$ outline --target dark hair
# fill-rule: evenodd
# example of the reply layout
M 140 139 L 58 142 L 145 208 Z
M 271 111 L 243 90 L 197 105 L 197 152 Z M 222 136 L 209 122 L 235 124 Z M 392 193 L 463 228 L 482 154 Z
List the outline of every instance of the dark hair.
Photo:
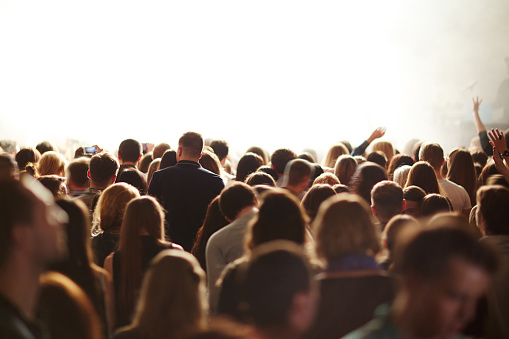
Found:
M 489 185 L 501 185 L 509 189 L 509 183 L 505 177 L 501 174 L 492 174 L 487 180 L 486 184 Z M 472 204 L 475 205 L 475 204 L 476 203 Z
M 141 172 L 146 174 L 150 165 L 150 163 L 154 160 L 153 157 L 153 153 L 151 152 L 147 152 L 149 153 L 144 154 L 141 159 L 138 165 L 138 168 Z
M 257 201 L 253 189 L 248 185 L 242 182 L 234 182 L 229 186 L 222 191 L 219 198 L 219 204 L 221 211 L 226 218 L 230 220 L 234 220 L 237 215 L 240 211 L 246 207 L 256 205 Z
M 341 184 L 336 184 L 332 186 L 332 187 L 337 194 L 342 193 L 348 193 L 349 191 L 349 189 L 347 185 Z
M 196 236 L 196 240 L 191 251 L 191 252 L 198 260 L 202 268 L 207 272 L 206 265 L 206 246 L 209 238 L 216 232 L 225 226 L 229 224 L 222 213 L 219 206 L 219 196 L 218 196 L 212 200 L 207 209 L 204 221 L 202 225 L 198 231 Z
M 141 172 L 134 168 L 125 168 L 117 179 L 117 182 L 124 182 L 129 184 L 137 188 L 140 193 L 140 195 L 143 195 L 147 193 L 147 183 L 145 178 L 142 174 Z
M 107 152 L 103 152 L 93 156 L 90 161 L 89 165 L 90 177 L 91 181 L 100 186 L 104 186 L 108 184 L 117 173 L 119 168 L 119 164 L 117 159 L 111 154 Z
M 304 196 L 301 202 L 302 207 L 304 208 L 311 222 L 313 221 L 317 214 L 320 206 L 323 202 L 332 196 L 336 195 L 336 192 L 330 185 L 326 184 L 316 184 L 311 187 Z
M 40 159 L 41 156 L 39 152 L 35 149 L 31 147 L 27 147 L 29 148 L 23 148 L 16 154 L 15 159 L 18 165 L 18 169 L 21 171 L 25 170 L 25 167 L 30 163 L 37 163 Z
M 382 151 L 372 151 L 366 158 L 366 160 L 377 164 L 384 168 L 386 168 L 387 163 L 387 159 L 385 155 Z
M 420 213 L 421 217 L 429 217 L 434 215 L 440 212 L 449 212 L 453 210 L 450 200 L 446 197 L 439 194 L 432 193 L 425 196 L 421 202 Z
M 425 161 L 429 163 L 434 169 L 439 169 L 442 165 L 444 161 L 444 153 L 442 148 L 439 144 L 435 143 L 426 143 L 421 146 L 419 153 L 419 161 Z
M 90 161 L 90 159 L 83 157 L 84 158 L 73 159 L 69 164 L 66 172 L 69 178 L 73 183 L 79 187 L 89 187 L 89 179 L 87 175 L 88 170 Z
M 479 180 L 480 181 L 480 185 L 486 185 L 489 178 L 491 176 L 495 174 L 500 174 L 493 160 L 489 160 L 482 170 Z
M 408 186 L 403 189 L 403 191 L 404 199 L 410 201 L 421 203 L 423 198 L 426 196 L 426 192 L 421 188 L 417 186 Z
M 272 153 L 271 158 L 270 160 L 273 167 L 278 174 L 283 174 L 286 166 L 289 161 L 295 159 L 297 156 L 295 152 L 289 149 L 287 149 L 281 148 L 283 149 L 278 149 Z
M 403 207 L 403 202 L 404 198 L 403 189 L 396 183 L 392 181 L 388 181 L 384 180 L 376 184 L 373 188 L 371 192 L 371 197 L 373 205 L 377 212 L 380 217 L 387 220 L 398 214 L 401 214 Z
M 419 161 L 414 164 L 410 170 L 405 187 L 411 186 L 413 185 L 421 187 L 427 194 L 435 193 L 440 195 L 440 190 L 438 181 L 435 172 L 433 168 L 428 162 L 424 161 Z
M 269 161 L 269 158 L 266 151 L 263 148 L 255 146 L 251 146 L 246 152 L 247 153 L 249 152 L 257 154 L 263 159 L 263 163 L 264 165 L 268 165 Z
M 349 155 L 341 155 L 337 160 L 335 165 L 334 172 L 341 184 L 347 185 L 350 181 L 353 174 L 354 174 L 357 167 L 357 163 L 353 157 Z
M 475 205 L 477 184 L 477 177 L 472 157 L 468 151 L 463 149 L 454 149 L 449 156 L 450 159 L 448 169 L 447 179 L 463 187 L 467 192 L 470 198 L 471 204 L 473 206 Z
M 267 165 L 263 165 L 258 168 L 257 172 L 261 172 L 265 173 L 269 175 L 273 178 L 275 182 L 278 180 L 278 176 L 275 170 L 271 168 L 271 167 Z
M 479 189 L 477 193 L 477 199 L 479 211 L 481 214 L 485 222 L 485 231 L 487 235 L 509 235 L 509 225 L 507 215 L 508 210 L 509 212 L 509 189 L 503 186 L 498 185 L 496 186 L 484 186 Z
M 403 247 L 396 249 L 395 268 L 398 273 L 405 274 L 414 274 L 420 279 L 427 281 L 431 281 L 440 277 L 447 272 L 450 259 L 458 257 L 464 259 L 473 264 L 482 268 L 490 273 L 494 272 L 497 265 L 495 255 L 491 249 L 481 242 L 478 242 L 476 238 L 468 231 L 455 227 L 432 227 L 421 231 Z
M 263 159 L 258 155 L 250 152 L 243 155 L 239 161 L 237 167 L 236 180 L 239 181 L 244 182 L 247 176 L 252 173 L 257 171 L 263 164 Z
M 38 177 L 37 180 L 45 187 L 51 192 L 54 198 L 67 197 L 67 188 L 65 184 L 66 178 L 55 175 L 44 175 Z
M 313 157 L 310 153 L 306 152 L 305 152 L 301 154 L 296 158 L 300 159 L 305 160 L 311 163 L 312 164 L 316 163 L 315 159 Z
M 276 185 L 275 181 L 272 176 L 264 172 L 253 172 L 246 177 L 245 182 L 246 183 L 250 186 L 263 185 L 267 185 L 273 187 L 277 186 Z
M 288 185 L 293 186 L 298 185 L 303 181 L 301 180 L 307 179 L 308 183 L 309 183 L 312 173 L 312 169 L 311 165 L 308 161 L 301 159 L 295 159 L 288 162 L 285 169 L 285 173 Z
M 408 165 L 411 166 L 415 163 L 414 162 L 413 158 L 407 155 L 403 154 L 396 154 L 391 160 L 388 167 L 388 176 L 389 180 L 392 180 L 393 178 L 394 173 L 396 169 L 404 165 Z
M 38 144 L 37 144 L 36 148 L 39 152 L 41 155 L 49 151 L 57 151 L 53 144 L 48 141 L 43 141 Z
M 217 155 L 209 151 L 205 150 L 204 149 L 202 156 L 199 160 L 199 162 L 202 166 L 204 168 L 215 174 L 220 175 L 220 171 L 221 165 Z
M 171 149 L 167 150 L 167 152 L 166 150 L 161 159 L 160 165 L 160 169 L 162 169 L 173 166 L 177 164 L 176 153 L 176 151 Z
M 171 148 L 169 144 L 162 142 L 164 143 L 160 143 L 153 148 L 153 160 L 159 158 L 161 158 L 165 152 Z
M 352 177 L 351 181 L 350 186 L 353 186 L 353 191 L 357 194 L 361 196 L 370 206 L 371 203 L 371 191 L 375 184 L 383 180 L 387 180 L 387 175 L 385 169 L 379 165 L 371 162 L 366 162 L 359 165 L 356 170 Z
M 210 146 L 221 162 L 228 154 L 229 152 L 229 146 L 227 142 L 223 140 L 213 140 L 210 142 Z
M 0 180 L 12 179 L 12 177 L 18 173 L 18 167 L 16 162 L 13 156 L 7 153 L 4 153 L 0 154 Z
M 488 156 L 485 152 L 481 151 L 476 151 L 478 152 L 474 152 L 470 155 L 472 155 L 472 159 L 474 163 L 478 163 L 481 167 L 484 167 L 486 164 L 488 160 Z
M 119 147 L 118 154 L 123 162 L 131 162 L 136 163 L 143 152 L 143 149 L 141 143 L 133 139 L 127 139 L 122 141 Z
M 201 134 L 194 132 L 185 132 L 180 138 L 178 142 L 179 147 L 182 149 L 185 154 L 189 156 L 198 158 L 201 154 L 203 150 L 203 138 Z

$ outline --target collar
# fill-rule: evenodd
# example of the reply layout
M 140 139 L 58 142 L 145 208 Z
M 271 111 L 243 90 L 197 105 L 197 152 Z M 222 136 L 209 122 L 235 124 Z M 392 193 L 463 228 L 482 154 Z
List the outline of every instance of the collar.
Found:
M 202 167 L 200 163 L 192 161 L 186 160 L 180 160 L 176 165 L 176 166 L 183 167 L 189 167 L 200 168 Z
M 339 259 L 335 260 L 329 260 L 326 272 L 345 271 L 372 270 L 380 270 L 380 268 L 376 261 L 374 257 L 365 254 L 361 255 L 355 254 L 348 254 Z

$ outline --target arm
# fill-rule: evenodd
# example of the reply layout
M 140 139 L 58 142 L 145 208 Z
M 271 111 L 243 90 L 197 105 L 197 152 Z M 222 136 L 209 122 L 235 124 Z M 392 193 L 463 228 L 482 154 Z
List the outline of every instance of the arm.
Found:
M 378 128 L 374 130 L 368 139 L 364 141 L 364 142 L 352 151 L 352 156 L 361 155 L 365 152 L 366 148 L 375 140 L 385 135 L 386 129 L 382 127 L 378 127 Z
M 504 137 L 503 132 L 501 132 L 497 129 L 493 129 L 488 133 L 491 140 L 490 143 L 493 148 L 493 158 L 497 169 L 509 182 L 509 169 L 507 163 L 498 155 L 508 150 L 506 142 Z
M 473 109 L 474 121 L 476 129 L 480 139 L 481 146 L 484 152 L 488 155 L 492 155 L 492 149 L 489 144 L 489 140 L 487 135 L 485 126 L 484 125 L 479 116 L 479 108 L 482 101 L 483 100 L 478 97 L 472 99 L 473 103 Z

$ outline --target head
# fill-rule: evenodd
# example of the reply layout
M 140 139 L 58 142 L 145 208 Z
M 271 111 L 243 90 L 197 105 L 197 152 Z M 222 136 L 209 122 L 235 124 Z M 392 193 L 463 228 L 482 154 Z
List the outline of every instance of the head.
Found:
M 421 188 L 417 186 L 408 186 L 403 189 L 403 196 L 405 200 L 405 207 L 403 213 L 407 215 L 411 216 L 417 219 L 420 217 L 420 213 L 421 205 L 422 201 L 426 195 L 426 192 Z
M 160 168 L 161 159 L 154 159 L 150 164 L 147 173 L 147 185 L 151 184 L 150 183 L 150 181 L 154 173 L 155 172 L 159 170 Z
M 308 161 L 300 159 L 296 159 L 289 161 L 285 169 L 285 181 L 284 186 L 289 188 L 293 192 L 298 195 L 304 191 L 309 187 L 310 179 L 312 175 L 312 169 L 311 165 Z
M 428 162 L 424 161 L 419 161 L 414 164 L 410 170 L 405 187 L 411 186 L 413 185 L 421 187 L 427 194 L 435 193 L 436 194 L 440 194 L 440 190 L 438 181 L 437 176 L 433 168 Z
M 334 170 L 334 173 L 339 180 L 341 184 L 348 185 L 352 176 L 355 171 L 357 167 L 357 163 L 353 157 L 349 155 L 342 155 L 337 159 Z
M 45 175 L 43 176 L 39 176 L 37 179 L 40 183 L 50 191 L 55 199 L 59 198 L 63 198 L 67 197 L 68 191 L 66 184 L 66 178 L 55 175 Z
M 237 166 L 236 180 L 244 182 L 248 175 L 252 173 L 257 171 L 257 169 L 263 166 L 263 159 L 258 155 L 254 153 L 245 153 L 240 159 Z
M 220 195 L 219 202 L 219 206 L 221 211 L 227 220 L 231 222 L 236 219 L 241 211 L 249 207 L 257 207 L 257 199 L 253 190 L 250 186 L 244 183 L 240 182 L 234 182 L 223 190 Z
M 117 159 L 111 154 L 107 152 L 103 152 L 93 156 L 90 160 L 88 174 L 90 181 L 90 187 L 94 187 L 96 188 L 103 189 L 115 182 L 116 177 L 119 167 L 119 163 Z
M 203 148 L 203 144 L 204 144 L 202 135 L 198 133 L 194 132 L 185 132 L 180 138 L 178 142 L 177 161 L 184 160 L 191 160 L 197 162 L 200 158 L 202 154 Z
M 165 152 L 171 148 L 169 144 L 167 143 L 162 142 L 155 146 L 153 150 L 153 159 L 161 158 Z
M 484 167 L 481 172 L 479 179 L 480 185 L 486 185 L 488 181 L 488 180 L 491 176 L 496 174 L 500 174 L 493 160 L 491 158 Z
M 41 156 L 39 152 L 35 149 L 30 147 L 26 148 L 22 148 L 19 152 L 17 152 L 15 157 L 18 167 L 19 171 L 23 171 L 28 164 L 31 163 L 35 164 L 39 161 Z
M 172 166 L 176 165 L 177 161 L 177 152 L 173 150 L 169 149 L 171 150 L 167 150 L 163 155 L 161 159 L 160 169 L 163 169 Z
M 289 240 L 301 245 L 305 243 L 307 220 L 304 210 L 301 207 L 298 200 L 293 195 L 286 191 L 278 189 L 266 191 L 261 197 L 261 202 L 258 215 L 253 218 L 249 225 L 246 240 L 248 249 L 252 249 L 264 243 L 274 240 Z
M 349 189 L 347 185 L 341 184 L 336 184 L 332 186 L 332 187 L 337 194 L 342 193 L 349 193 Z
M 137 164 L 141 157 L 143 153 L 143 149 L 141 143 L 136 140 L 132 139 L 123 140 L 119 146 L 118 153 L 118 157 L 121 164 Z
M 377 164 L 384 168 L 386 168 L 387 162 L 387 160 L 384 153 L 381 151 L 372 151 L 366 158 L 366 160 Z
M 304 196 L 302 200 L 301 204 L 310 220 L 312 222 L 315 218 L 322 203 L 329 198 L 336 195 L 335 191 L 330 185 L 324 184 L 316 184 L 311 187 Z
M 57 151 L 56 147 L 50 142 L 48 141 L 43 141 L 36 146 L 36 148 L 39 152 L 41 155 L 49 151 Z
M 138 168 L 141 172 L 146 174 L 148 171 L 149 166 L 150 164 L 153 160 L 153 153 L 151 152 L 147 152 L 149 153 L 144 154 L 141 159 L 138 165 Z
M 202 166 L 204 168 L 215 174 L 220 175 L 220 172 L 221 164 L 216 154 L 206 150 L 204 150 L 202 156 L 199 160 L 199 162 Z
M 278 180 L 278 176 L 276 172 L 272 167 L 267 165 L 263 165 L 258 168 L 257 172 L 261 172 L 265 173 L 269 175 L 276 181 Z
M 288 162 L 292 160 L 297 158 L 297 156 L 295 152 L 289 149 L 287 149 L 281 148 L 283 149 L 278 149 L 272 153 L 271 157 L 270 159 L 272 168 L 276 171 L 278 177 L 282 175 L 283 175 L 286 166 Z
M 479 189 L 477 193 L 477 205 L 478 203 L 477 215 L 478 225 L 484 235 L 509 235 L 509 223 L 506 214 L 509 209 L 509 189 L 503 186 L 497 185 L 492 186 L 484 186 Z
M 421 204 L 420 216 L 424 218 L 426 217 L 430 217 L 436 214 L 443 212 L 449 212 L 453 210 L 452 205 L 449 199 L 441 194 L 429 194 L 424 197 Z
M 327 262 L 334 260 L 343 258 L 345 255 L 356 254 L 360 255 L 365 254 L 374 256 L 379 250 L 379 239 L 371 213 L 368 204 L 359 196 L 347 193 L 343 193 L 329 199 L 322 204 L 314 221 L 312 227 L 315 236 L 317 256 Z
M 322 184 L 326 184 L 330 186 L 333 186 L 340 183 L 339 179 L 333 174 L 328 172 L 320 174 L 313 182 L 313 185 Z
M 371 191 L 374 186 L 379 182 L 387 179 L 387 175 L 385 169 L 379 165 L 371 162 L 367 162 L 358 166 L 355 172 L 352 177 L 350 184 L 350 189 L 356 194 L 360 196 L 369 204 L 371 203 Z
M 299 154 L 297 158 L 305 160 L 312 164 L 316 162 L 315 158 L 309 153 L 308 152 L 304 152 L 304 153 Z
M 123 219 L 125 210 L 127 205 L 131 200 L 140 196 L 139 191 L 134 187 L 126 183 L 116 183 L 104 190 L 99 198 L 95 212 L 94 220 L 96 224 L 95 226 L 100 228 L 102 231 L 115 234 L 119 234 Z
M 393 177 L 393 181 L 399 184 L 400 186 L 405 187 L 408 177 L 410 171 L 412 167 L 409 165 L 402 165 L 394 171 Z
M 449 157 L 447 178 L 452 181 L 464 187 L 468 194 L 470 198 L 472 206 L 476 205 L 475 204 L 475 194 L 477 186 L 477 176 L 472 157 L 469 151 L 462 149 L 456 149 L 451 152 Z
M 387 160 L 387 163 L 391 163 L 390 162 L 395 153 L 392 143 L 391 143 L 387 141 L 377 141 L 379 142 L 375 142 L 372 146 L 372 150 L 373 152 L 380 151 L 384 154 Z
M 7 153 L 0 153 L 0 180 L 14 179 L 18 179 L 19 172 L 17 164 L 15 160 L 14 156 Z
M 337 143 L 339 144 L 334 145 L 329 149 L 325 158 L 323 164 L 325 167 L 334 168 L 335 164 L 337 160 L 341 155 L 350 154 L 350 153 L 345 145 L 341 143 Z
M 389 258 L 393 259 L 394 253 L 396 247 L 400 242 L 400 238 L 404 237 L 407 232 L 418 230 L 420 226 L 419 222 L 416 219 L 409 215 L 397 215 L 392 218 L 387 224 L 383 232 L 382 237 L 385 246 L 389 253 Z
M 42 155 L 40 160 L 39 160 L 37 168 L 40 175 L 50 175 L 52 174 L 60 176 L 65 177 L 65 170 L 67 162 L 64 156 L 59 153 L 52 151 L 48 151 Z
M 381 222 L 387 222 L 396 215 L 401 214 L 405 207 L 405 203 L 404 199 L 403 190 L 398 184 L 392 181 L 385 180 L 378 183 L 374 186 L 371 192 L 371 199 L 372 203 L 371 208 L 374 216 Z
M 444 162 L 444 152 L 442 148 L 439 144 L 435 143 L 424 143 L 421 147 L 419 153 L 419 161 L 426 161 L 431 165 L 434 170 L 439 171 L 442 166 Z
M 212 140 L 210 144 L 210 148 L 211 147 L 221 163 L 223 164 L 227 157 L 229 152 L 229 146 L 227 142 L 223 140 Z
M 269 163 L 269 157 L 267 153 L 263 148 L 256 146 L 252 146 L 245 152 L 247 153 L 249 152 L 257 154 L 263 159 L 264 163 L 264 165 L 268 165 Z
M 246 177 L 245 182 L 246 183 L 250 186 L 263 185 L 267 185 L 273 187 L 277 186 L 272 176 L 264 172 L 255 172 L 250 174 Z
M 147 184 L 146 180 L 144 176 L 140 171 L 133 168 L 128 168 L 124 170 L 118 177 L 116 181 L 119 182 L 124 182 L 129 184 L 135 187 L 140 192 L 140 196 L 146 194 L 147 190 Z
M 83 157 L 81 158 L 75 159 L 70 162 L 67 168 L 67 185 L 71 191 L 76 190 L 84 190 L 89 187 L 89 179 L 87 174 L 88 172 L 90 160 L 91 159 Z
M 2 139 L 4 140 L 0 140 L 0 147 L 3 151 L 12 155 L 16 154 L 18 150 L 18 147 L 16 141 L 14 140 Z
M 413 166 L 414 162 L 413 158 L 407 155 L 403 154 L 396 154 L 391 160 L 388 167 L 388 176 L 391 181 L 393 178 L 394 172 L 400 167 L 404 165 Z
M 396 248 L 395 269 L 400 276 L 400 288 L 397 295 L 395 304 L 401 305 L 400 309 L 396 311 L 396 319 L 404 317 L 404 328 L 412 337 L 433 337 L 450 338 L 460 332 L 467 323 L 474 315 L 478 299 L 485 293 L 490 276 L 495 271 L 496 265 L 494 253 L 484 244 L 478 241 L 471 233 L 456 227 L 440 227 L 431 225 L 406 241 L 404 245 Z
M 184 251 L 172 250 L 166 250 L 159 253 L 152 261 L 144 277 L 132 325 L 138 327 L 144 337 L 151 338 L 173 337 L 177 338 L 182 337 L 205 326 L 207 313 L 206 300 L 205 274 L 194 256 Z

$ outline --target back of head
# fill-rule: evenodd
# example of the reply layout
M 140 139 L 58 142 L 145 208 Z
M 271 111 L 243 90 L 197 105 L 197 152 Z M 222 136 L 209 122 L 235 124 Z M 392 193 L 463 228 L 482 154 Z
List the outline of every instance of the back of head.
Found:
M 30 163 L 37 163 L 40 159 L 41 155 L 40 154 L 37 150 L 30 147 L 28 148 L 23 148 L 18 152 L 16 154 L 15 158 L 18 165 L 18 169 L 21 171 L 25 170 L 26 165 Z
M 305 213 L 301 207 L 298 200 L 288 192 L 284 190 L 267 190 L 262 196 L 258 215 L 251 221 L 247 238 L 247 244 L 250 249 L 254 248 L 260 244 L 279 239 L 290 240 L 302 245 L 305 241 L 306 219 Z
M 391 160 L 388 167 L 388 175 L 390 180 L 394 179 L 393 178 L 394 172 L 400 167 L 404 165 L 412 166 L 415 162 L 412 157 L 409 156 L 405 154 L 396 154 Z
M 393 180 L 401 186 L 404 187 L 406 184 L 411 167 L 410 165 L 403 165 L 396 169 L 393 174 Z
M 161 169 L 167 168 L 168 167 L 173 166 L 177 164 L 177 160 L 176 155 L 177 155 L 176 151 L 170 149 L 170 150 L 165 151 L 161 159 L 160 168 Z
M 273 187 L 277 186 L 276 185 L 274 178 L 268 174 L 264 172 L 255 172 L 250 174 L 246 177 L 245 182 L 250 186 L 263 185 L 267 185 Z
M 385 180 L 378 183 L 372 188 L 371 195 L 372 205 L 375 209 L 379 219 L 389 220 L 394 216 L 401 213 L 403 208 L 403 202 L 404 198 L 403 193 L 403 189 L 397 183 L 390 181 Z
M 369 204 L 371 203 L 371 191 L 374 185 L 379 182 L 387 179 L 387 175 L 385 169 L 379 165 L 371 162 L 365 162 L 357 167 L 356 171 L 352 177 L 350 185 L 355 193 L 359 195 Z
M 122 224 L 125 209 L 129 201 L 140 196 L 139 191 L 132 186 L 126 183 L 116 183 L 104 190 L 99 198 L 95 212 L 98 225 L 102 231 L 113 233 L 118 233 Z
M 199 160 L 199 162 L 202 166 L 204 168 L 215 174 L 220 175 L 220 171 L 221 165 L 220 161 L 216 154 L 206 150 L 204 150 L 202 156 Z
M 493 160 L 491 158 L 484 167 L 479 177 L 480 185 L 486 185 L 488 181 L 488 180 L 491 176 L 496 174 L 500 174 Z
M 368 204 L 361 198 L 356 195 L 346 193 L 342 193 L 325 201 L 320 208 L 312 226 L 315 235 L 316 249 L 318 256 L 327 261 L 340 259 L 349 254 L 355 254 L 359 255 L 366 254 L 374 256 L 379 250 L 379 240 L 370 210 Z
M 372 150 L 373 152 L 380 151 L 384 154 L 387 160 L 387 162 L 390 162 L 395 153 L 394 150 L 392 143 L 391 143 L 387 141 L 377 141 L 379 142 L 375 142 L 372 146 Z
M 314 164 L 316 161 L 314 157 L 309 153 L 307 152 L 303 152 L 305 153 L 299 154 L 297 158 L 305 160 L 312 164 Z
M 453 210 L 450 200 L 446 197 L 439 194 L 432 193 L 434 194 L 429 194 L 424 197 L 421 203 L 421 211 L 420 213 L 421 217 L 429 217 L 441 212 L 449 212 Z
M 179 148 L 181 148 L 183 153 L 185 156 L 198 159 L 203 151 L 203 138 L 200 133 L 192 132 L 185 132 L 180 138 L 178 142 Z
M 341 143 L 332 146 L 329 150 L 324 160 L 323 165 L 330 168 L 334 168 L 336 162 L 339 157 L 340 156 L 346 154 L 350 154 L 347 147 Z
M 491 175 L 487 180 L 486 185 L 499 185 L 509 188 L 509 182 L 505 178 L 503 175 L 499 174 L 493 174 L 495 175 Z
M 40 175 L 48 175 L 52 174 L 61 176 L 65 176 L 65 169 L 67 162 L 65 158 L 61 154 L 54 151 L 48 151 L 42 155 L 38 163 L 38 171 Z
M 329 185 L 325 184 L 316 184 L 311 187 L 304 196 L 301 203 L 302 206 L 305 210 L 310 220 L 313 221 L 317 214 L 320 206 L 324 201 L 336 194 L 335 190 Z
M 438 180 L 436 174 L 431 165 L 427 162 L 423 161 L 419 161 L 414 164 L 411 169 L 408 175 L 407 181 L 405 187 L 413 185 L 421 187 L 427 194 L 435 193 L 440 195 L 440 190 Z
M 254 192 L 252 188 L 248 185 L 244 183 L 240 182 L 234 182 L 223 190 L 220 195 L 219 204 L 222 213 L 228 220 L 233 221 L 237 216 L 240 211 L 247 207 L 257 205 L 257 200 Z
M 41 155 L 49 151 L 57 151 L 57 150 L 51 142 L 47 141 L 43 141 L 36 146 L 36 148 L 39 152 Z
M 161 158 L 165 152 L 171 148 L 169 144 L 162 142 L 164 143 L 160 143 L 154 147 L 153 152 L 153 159 Z
M 367 155 L 366 160 L 377 164 L 384 168 L 386 168 L 387 163 L 387 159 L 385 155 L 382 151 L 374 151 L 371 153 Z
M 206 310 L 205 297 L 205 275 L 195 257 L 185 251 L 171 250 L 166 250 L 159 253 L 152 261 L 144 277 L 139 300 L 134 318 L 133 325 L 138 327 L 144 338 L 180 338 L 189 333 L 198 330 L 204 326 Z
M 65 184 L 66 178 L 55 175 L 44 175 L 38 177 L 37 180 L 52 193 L 54 198 L 63 198 L 67 197 L 67 192 L 68 194 L 67 188 Z
M 138 165 L 138 169 L 143 173 L 147 173 L 150 163 L 154 160 L 153 157 L 153 153 L 151 152 L 147 152 L 149 153 L 144 154 L 141 159 Z
M 419 222 L 414 218 L 408 215 L 397 215 L 390 220 L 385 228 L 383 233 L 383 237 L 385 241 L 387 249 L 388 249 L 391 256 L 392 256 L 398 242 L 399 237 L 407 230 L 414 230 L 420 226 Z
M 112 180 L 117 174 L 119 168 L 119 164 L 117 159 L 111 154 L 107 152 L 103 152 L 93 156 L 90 160 L 89 166 L 90 178 L 91 182 L 97 186 L 102 187 L 106 187 Z
M 305 160 L 299 159 L 295 159 L 288 162 L 285 168 L 285 174 L 286 184 L 290 186 L 295 186 L 301 184 L 303 180 L 306 180 L 307 185 L 312 174 L 312 169 L 309 162 Z
M 18 172 L 18 167 L 16 162 L 13 156 L 7 153 L 1 153 L 0 156 L 0 180 L 14 179 L 17 177 L 19 170 Z
M 257 172 L 261 172 L 265 173 L 269 175 L 276 181 L 278 180 L 278 175 L 276 171 L 274 169 L 267 165 L 265 165 L 258 168 Z
M 145 178 L 142 173 L 138 170 L 134 168 L 128 168 L 124 169 L 117 179 L 117 182 L 124 182 L 129 184 L 135 187 L 139 191 L 140 195 L 146 194 L 147 190 L 147 183 Z
M 214 152 L 217 156 L 220 161 L 221 161 L 227 157 L 229 152 L 229 146 L 227 142 L 223 140 L 212 140 L 210 144 L 210 146 L 213 150 Z
M 142 145 L 137 140 L 131 139 L 123 140 L 119 146 L 118 152 L 119 158 L 123 163 L 128 162 L 137 163 L 141 156 L 143 151 Z
M 334 174 L 336 175 L 339 180 L 341 184 L 348 185 L 352 176 L 356 169 L 357 163 L 353 157 L 349 155 L 341 155 L 337 160 L 335 166 Z
M 442 148 L 439 144 L 435 143 L 426 143 L 421 146 L 419 153 L 419 161 L 426 161 L 436 170 L 440 169 L 444 161 L 444 153 Z
M 236 180 L 239 181 L 245 181 L 246 177 L 250 174 L 257 171 L 257 169 L 263 166 L 263 159 L 258 155 L 254 153 L 245 153 L 241 158 L 238 163 L 237 167 Z
M 509 189 L 503 186 L 483 186 L 478 190 L 477 194 L 478 212 L 481 217 L 481 228 L 483 228 L 486 235 L 509 235 L 509 224 L 507 216 L 507 211 L 509 211 Z
M 66 171 L 68 179 L 68 181 L 73 183 L 77 187 L 83 188 L 89 186 L 89 179 L 87 174 L 89 167 L 90 159 L 85 157 L 81 157 L 83 158 L 78 158 L 71 161 L 68 166 Z
M 286 166 L 288 162 L 296 158 L 297 158 L 297 156 L 295 152 L 289 149 L 287 149 L 281 148 L 283 149 L 278 149 L 272 153 L 270 160 L 273 167 L 277 173 L 279 175 L 283 174 Z
M 322 184 L 326 184 L 330 186 L 333 186 L 337 184 L 341 184 L 339 180 L 334 174 L 326 172 L 321 174 L 314 180 L 312 185 Z

